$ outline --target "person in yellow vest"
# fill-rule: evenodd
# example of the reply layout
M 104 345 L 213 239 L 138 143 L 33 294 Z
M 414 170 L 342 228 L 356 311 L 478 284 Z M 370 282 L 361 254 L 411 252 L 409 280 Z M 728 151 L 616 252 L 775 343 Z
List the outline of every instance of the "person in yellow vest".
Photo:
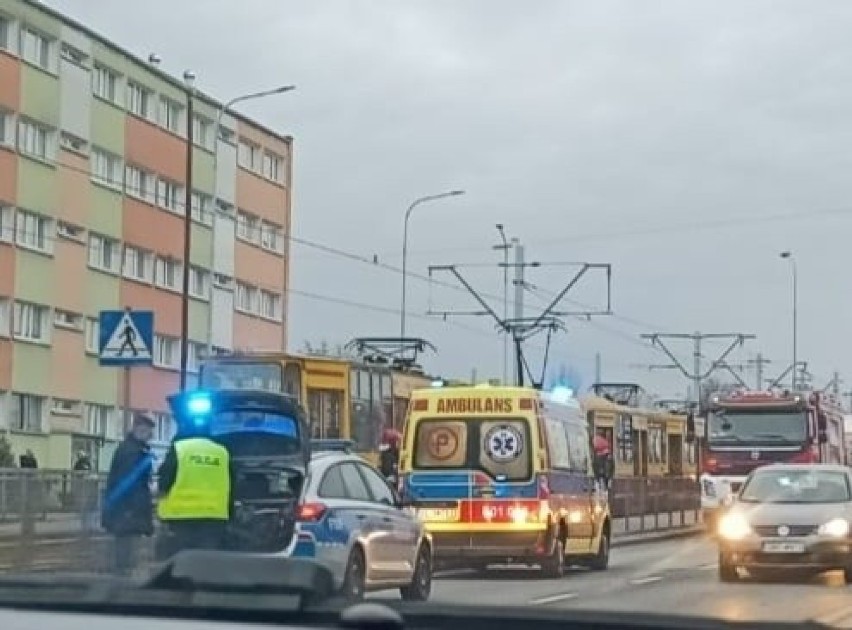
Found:
M 234 470 L 227 449 L 208 437 L 202 427 L 195 427 L 174 440 L 158 472 L 158 484 L 161 496 L 158 506 L 158 516 L 161 522 L 167 524 L 173 537 L 171 547 L 175 552 L 185 549 L 219 549 L 223 547 L 227 525 L 232 511 L 232 493 Z

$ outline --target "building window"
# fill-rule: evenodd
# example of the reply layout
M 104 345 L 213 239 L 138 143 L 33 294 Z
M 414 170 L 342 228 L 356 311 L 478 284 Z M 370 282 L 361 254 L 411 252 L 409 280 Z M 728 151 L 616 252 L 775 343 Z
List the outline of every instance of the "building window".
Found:
M 16 301 L 14 306 L 13 323 L 13 334 L 15 338 L 23 340 L 44 343 L 49 342 L 49 330 L 48 326 L 49 308 L 45 306 L 24 302 Z
M 193 341 L 190 341 L 188 345 L 187 371 L 198 372 L 200 365 L 204 358 L 206 352 L 206 348 L 205 344 Z
M 99 352 L 99 320 L 95 318 L 86 318 L 85 325 L 85 350 L 87 353 L 96 354 Z
M 62 58 L 75 64 L 85 68 L 85 65 L 88 57 L 85 53 L 65 42 L 61 44 L 60 54 Z
M 166 97 L 160 96 L 159 123 L 165 128 L 175 133 L 180 133 L 182 126 L 182 119 L 183 107 L 178 103 Z
M 50 70 L 51 66 L 51 60 L 50 56 L 52 41 L 47 37 L 28 27 L 21 28 L 21 35 L 20 52 L 23 59 L 46 70 Z
M 128 278 L 145 282 L 151 282 L 153 279 L 153 253 L 129 245 L 125 245 L 124 252 L 123 275 Z
M 88 263 L 91 267 L 104 271 L 115 273 L 119 272 L 120 256 L 120 243 L 116 240 L 95 234 L 90 233 L 89 238 Z
M 37 250 L 43 252 L 48 253 L 52 251 L 52 236 L 51 231 L 52 223 L 51 219 L 26 211 L 19 209 L 16 214 L 16 242 L 19 246 Z
M 272 292 L 264 290 L 260 290 L 260 315 L 269 319 L 279 320 L 281 315 L 281 296 Z
M 282 182 L 283 164 L 283 158 L 267 151 L 263 156 L 263 175 L 269 179 L 278 182 Z
M 81 401 L 54 398 L 52 401 L 52 413 L 57 415 L 76 416 L 80 416 Z
M 239 210 L 237 216 L 237 229 L 236 234 L 238 238 L 255 243 L 259 241 L 259 227 L 260 221 L 257 217 Z
M 250 313 L 254 313 L 257 309 L 257 289 L 254 287 L 243 282 L 237 281 L 236 286 L 236 309 L 243 312 Z
M 212 128 L 212 123 L 208 120 L 198 115 L 193 115 L 193 141 L 197 146 L 208 149 L 212 149 L 213 147 L 211 126 Z
M 171 441 L 175 434 L 174 423 L 171 415 L 163 413 L 155 413 L 155 427 L 153 440 L 159 442 L 167 442 Z
M 261 149 L 256 145 L 248 142 L 244 140 L 240 140 L 238 148 L 238 162 L 239 166 L 252 171 L 259 172 L 261 169 Z
M 27 120 L 19 120 L 18 125 L 18 148 L 21 153 L 44 160 L 52 158 L 52 147 L 51 143 L 52 135 L 52 130 L 46 126 Z
M 0 14 L 0 48 L 7 50 L 12 51 L 14 38 L 13 35 L 13 24 L 10 18 Z
M 63 238 L 80 242 L 85 242 L 84 237 L 85 229 L 81 227 L 62 221 L 58 221 L 56 225 L 56 232 L 57 236 Z
M 125 165 L 125 190 L 128 195 L 150 203 L 154 203 L 155 199 L 156 178 L 153 174 L 131 165 Z
M 54 314 L 54 325 L 57 327 L 79 331 L 83 329 L 83 317 L 79 314 L 59 309 L 55 309 Z
M 60 134 L 60 147 L 64 149 L 85 155 L 87 154 L 87 147 L 88 143 L 84 140 L 66 131 L 62 131 Z
M 153 362 L 155 366 L 169 368 L 178 368 L 180 359 L 179 354 L 179 340 L 175 338 L 158 335 L 154 335 L 154 347 Z
M 106 405 L 88 403 L 85 405 L 86 417 L 85 430 L 88 434 L 105 437 L 107 436 L 111 423 L 112 425 L 113 408 Z
M 7 298 L 0 297 L 0 336 L 9 336 L 10 330 L 10 300 Z
M 283 248 L 283 240 L 281 237 L 281 227 L 273 224 L 264 222 L 261 226 L 260 231 L 260 241 L 263 248 L 276 252 L 281 252 Z
M 210 273 L 205 269 L 193 265 L 190 270 L 190 294 L 194 297 L 205 299 L 209 299 L 210 287 Z
M 176 213 L 181 213 L 182 205 L 183 187 L 173 182 L 162 179 L 157 180 L 157 204 L 162 207 Z
M 14 119 L 12 114 L 10 111 L 0 108 L 0 145 L 13 146 L 15 141 L 14 130 Z
M 90 159 L 91 173 L 93 180 L 99 183 L 109 185 L 115 187 L 119 187 L 123 184 L 121 180 L 122 174 L 122 161 L 120 157 L 97 148 L 93 147 L 91 151 Z
M 127 109 L 132 113 L 143 118 L 149 119 L 153 118 L 153 106 L 152 102 L 154 95 L 152 91 L 138 84 L 132 82 L 128 82 L 127 89 Z
M 15 237 L 15 227 L 14 223 L 15 219 L 15 214 L 14 209 L 10 206 L 0 205 L 0 242 L 12 242 Z
M 211 198 L 209 195 L 193 191 L 191 199 L 192 204 L 191 207 L 193 220 L 203 224 L 208 225 L 212 223 Z
M 156 265 L 155 281 L 158 286 L 169 289 L 178 289 L 182 275 L 182 266 L 180 262 L 174 259 L 164 258 L 157 258 Z
M 94 95 L 113 103 L 118 102 L 118 87 L 119 75 L 113 71 L 103 66 L 95 65 L 92 70 L 91 74 L 92 78 L 92 90 Z
M 11 397 L 12 407 L 10 415 L 10 425 L 13 430 L 29 432 L 42 432 L 42 421 L 45 404 L 45 398 L 38 396 L 23 394 L 13 393 Z

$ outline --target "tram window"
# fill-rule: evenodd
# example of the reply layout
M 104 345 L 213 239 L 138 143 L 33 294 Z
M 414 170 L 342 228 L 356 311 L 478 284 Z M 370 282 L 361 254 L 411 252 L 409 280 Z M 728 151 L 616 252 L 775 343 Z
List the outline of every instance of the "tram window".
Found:
M 360 372 L 357 370 L 352 370 L 350 374 L 350 395 L 353 400 L 359 398 L 359 380 Z
M 369 450 L 373 448 L 373 444 L 375 437 L 371 420 L 371 416 L 369 403 L 364 401 L 353 401 L 351 412 L 351 438 L 355 443 L 357 449 L 362 450 Z
M 379 403 L 382 399 L 381 392 L 381 376 L 374 372 L 371 376 L 372 387 L 371 396 L 371 403 L 375 405 Z
M 585 428 L 565 423 L 564 429 L 568 444 L 569 453 L 572 465 L 572 470 L 579 472 L 588 472 L 590 468 L 590 459 L 589 436 Z
M 666 454 L 665 433 L 662 427 L 653 426 L 648 428 L 649 440 L 649 462 L 655 464 L 663 464 L 666 460 Z
M 390 374 L 384 374 L 381 378 L 382 399 L 386 401 L 390 401 L 392 397 L 392 380 Z
M 626 414 L 618 416 L 617 446 L 618 458 L 620 462 L 628 464 L 633 462 L 634 458 L 633 437 L 633 428 L 632 417 Z
M 300 366 L 295 363 L 287 363 L 284 369 L 284 377 L 283 388 L 285 392 L 296 398 L 301 402 L 301 373 Z

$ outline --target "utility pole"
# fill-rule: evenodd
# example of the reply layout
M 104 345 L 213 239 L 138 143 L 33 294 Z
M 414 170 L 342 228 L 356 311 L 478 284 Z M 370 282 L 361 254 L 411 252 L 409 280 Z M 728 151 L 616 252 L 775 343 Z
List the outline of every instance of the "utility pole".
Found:
M 716 369 L 725 368 L 734 373 L 725 362 L 728 355 L 737 347 L 742 346 L 747 339 L 755 339 L 755 335 L 740 333 L 706 333 L 696 332 L 691 334 L 681 333 L 653 333 L 640 335 L 641 337 L 650 341 L 653 346 L 662 350 L 673 363 L 665 368 L 678 370 L 693 383 L 693 395 L 696 409 L 700 409 L 702 382 L 713 373 Z M 693 344 L 693 365 L 691 371 L 678 359 L 664 341 L 664 339 L 677 340 L 691 340 Z M 708 340 L 732 340 L 724 351 L 720 353 L 717 359 L 711 362 L 710 366 L 706 371 L 702 371 L 702 343 Z
M 481 308 L 474 311 L 435 311 L 430 309 L 429 314 L 445 317 L 452 315 L 490 316 L 503 334 L 511 335 L 515 350 L 514 383 L 522 387 L 525 382 L 525 375 L 530 377 L 531 385 L 538 388 L 542 387 L 546 371 L 552 333 L 565 328 L 562 318 L 573 317 L 589 318 L 595 315 L 611 315 L 611 265 L 607 263 L 550 263 L 559 266 L 571 266 L 579 269 L 541 312 L 537 316 L 527 317 L 524 305 L 524 293 L 530 287 L 525 278 L 525 268 L 541 267 L 543 263 L 526 261 L 524 248 L 516 237 L 510 243 L 515 254 L 514 263 L 499 265 L 503 267 L 514 267 L 514 277 L 515 297 L 513 318 L 500 317 L 496 311 L 459 271 L 459 264 L 429 266 L 430 277 L 436 271 L 449 272 L 471 295 Z M 606 271 L 606 308 L 598 310 L 566 311 L 557 308 L 565 297 L 586 274 L 592 271 Z M 542 332 L 548 333 L 541 375 L 538 380 L 533 377 L 523 349 L 524 342 Z
M 599 351 L 595 356 L 595 383 L 602 383 L 602 371 L 601 358 L 601 354 Z
M 747 364 L 755 369 L 756 375 L 756 390 L 762 390 L 764 386 L 763 367 L 770 364 L 770 360 L 765 358 L 759 351 L 755 358 L 747 360 Z
M 513 239 L 511 245 L 507 240 L 505 233 L 503 224 L 497 224 L 496 227 L 501 238 L 501 243 L 493 246 L 494 250 L 503 250 L 503 319 L 507 320 L 509 316 L 508 306 L 509 282 L 509 251 L 517 239 Z M 503 334 L 503 362 L 502 381 L 504 385 L 508 384 L 509 341 L 509 335 L 505 332 Z

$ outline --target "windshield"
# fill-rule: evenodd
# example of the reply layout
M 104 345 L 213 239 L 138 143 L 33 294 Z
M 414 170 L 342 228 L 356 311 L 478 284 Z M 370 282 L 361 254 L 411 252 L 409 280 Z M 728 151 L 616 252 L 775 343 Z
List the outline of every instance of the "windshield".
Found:
M 457 419 L 423 419 L 416 424 L 413 466 L 415 470 L 480 470 L 496 480 L 519 481 L 529 480 L 531 473 L 531 454 L 529 424 L 527 420 Z
M 201 374 L 201 387 L 209 389 L 262 390 L 273 392 L 283 392 L 283 373 L 281 363 L 271 362 L 225 361 L 220 360 L 206 362 L 202 365 Z
M 711 414 L 708 429 L 708 438 L 711 443 L 728 444 L 802 444 L 807 438 L 807 418 L 804 412 L 750 411 L 751 412 L 728 411 Z
M 751 476 L 742 489 L 739 500 L 748 503 L 839 503 L 851 501 L 848 476 L 840 472 L 818 471 L 796 471 L 760 470 Z

